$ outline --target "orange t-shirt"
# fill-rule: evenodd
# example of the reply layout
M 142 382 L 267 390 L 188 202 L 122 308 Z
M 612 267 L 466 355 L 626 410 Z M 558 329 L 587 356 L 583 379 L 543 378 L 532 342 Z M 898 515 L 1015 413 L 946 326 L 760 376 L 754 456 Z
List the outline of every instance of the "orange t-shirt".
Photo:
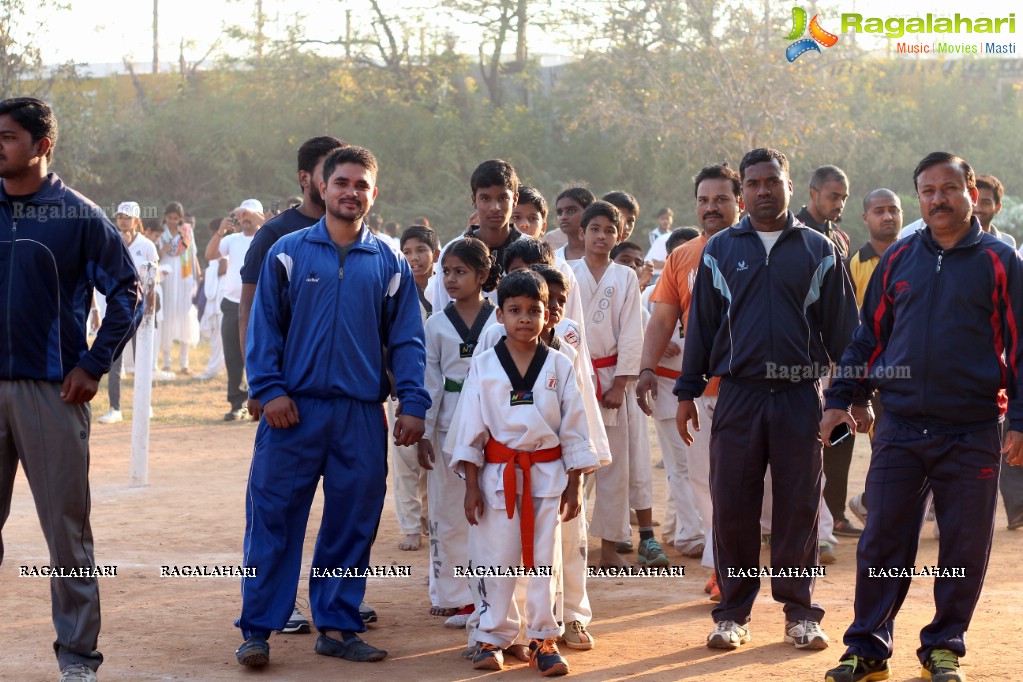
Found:
M 709 238 L 705 233 L 676 248 L 668 257 L 650 300 L 655 303 L 663 303 L 677 306 L 682 310 L 683 330 L 688 319 L 696 273 Z M 714 377 L 710 381 L 703 394 L 708 397 L 717 396 L 720 378 Z

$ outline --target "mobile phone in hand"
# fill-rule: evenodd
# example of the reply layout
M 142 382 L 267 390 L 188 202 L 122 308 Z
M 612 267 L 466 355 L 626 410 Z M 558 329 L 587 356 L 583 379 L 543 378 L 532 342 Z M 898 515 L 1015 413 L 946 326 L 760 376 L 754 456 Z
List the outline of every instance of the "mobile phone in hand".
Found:
M 829 436 L 828 443 L 829 447 L 834 447 L 853 435 L 847 423 L 843 422 L 834 428 Z

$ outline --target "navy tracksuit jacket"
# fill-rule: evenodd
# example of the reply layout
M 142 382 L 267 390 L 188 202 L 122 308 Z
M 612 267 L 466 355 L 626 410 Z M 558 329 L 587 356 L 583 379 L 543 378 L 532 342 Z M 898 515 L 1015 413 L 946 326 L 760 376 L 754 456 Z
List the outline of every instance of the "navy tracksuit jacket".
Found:
M 889 658 L 893 652 L 893 621 L 909 589 L 928 491 L 932 492 L 940 531 L 939 576 L 934 579 L 936 618 L 922 630 L 918 655 L 923 662 L 934 648 L 965 654 L 964 635 L 978 601 L 990 551 L 1000 463 L 999 424 L 1007 407 L 1010 430 L 1023 431 L 1023 409 L 1018 368 L 1023 360 L 1018 324 L 1023 317 L 1023 262 L 1013 248 L 982 230 L 975 217 L 968 233 L 953 248 L 941 249 L 927 227 L 887 248 L 871 278 L 861 313 L 861 324 L 843 357 L 837 379 L 827 392 L 826 408 L 846 409 L 850 403 L 877 389 L 884 412 L 875 429 L 872 459 L 866 482 L 867 526 L 859 542 L 855 618 L 844 639 L 851 653 L 872 658 Z
M 855 297 L 848 277 L 830 240 L 796 220 L 790 211 L 788 221 L 769 254 L 748 218 L 708 240 L 696 278 L 686 335 L 682 373 L 674 391 L 681 401 L 701 395 L 709 376 L 723 377 L 712 426 L 710 452 L 715 557 L 722 602 L 713 610 L 714 621 L 747 622 L 761 582 L 750 570 L 760 564 L 760 513 L 766 467 L 770 462 L 775 489 L 772 526 L 771 565 L 778 569 L 811 569 L 817 565 L 817 534 L 822 482 L 822 445 L 818 437 L 822 403 L 818 379 L 841 354 L 856 324 Z M 772 579 L 773 596 L 783 603 L 787 621 L 822 620 L 824 610 L 812 602 L 813 576 L 798 573 Z

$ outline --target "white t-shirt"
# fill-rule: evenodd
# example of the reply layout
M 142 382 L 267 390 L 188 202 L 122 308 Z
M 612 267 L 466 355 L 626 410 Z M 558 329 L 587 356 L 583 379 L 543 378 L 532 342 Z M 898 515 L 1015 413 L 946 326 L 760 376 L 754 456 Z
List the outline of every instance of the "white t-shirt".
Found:
M 901 228 L 903 229 L 898 233 L 898 239 L 902 239 L 911 235 L 926 226 L 923 219 L 919 219 Z
M 137 234 L 131 244 L 126 245 L 136 268 L 141 276 L 143 266 L 147 263 L 152 263 L 155 265 L 159 262 L 160 258 L 155 244 L 143 235 Z
M 222 257 L 227 258 L 227 268 L 223 285 L 223 298 L 235 303 L 239 303 L 242 289 L 242 285 L 240 273 L 247 252 L 255 236 L 247 236 L 242 233 L 234 233 L 224 237 L 219 244 L 219 252 Z
M 654 274 L 659 275 L 663 268 L 656 265 L 656 262 L 662 262 L 666 261 L 668 255 L 667 250 L 667 242 L 671 232 L 659 235 L 654 241 L 646 256 L 646 260 L 650 261 L 655 263 Z
M 756 230 L 756 233 L 760 238 L 764 245 L 766 251 L 768 255 L 778 240 L 782 232 L 781 230 L 769 232 Z

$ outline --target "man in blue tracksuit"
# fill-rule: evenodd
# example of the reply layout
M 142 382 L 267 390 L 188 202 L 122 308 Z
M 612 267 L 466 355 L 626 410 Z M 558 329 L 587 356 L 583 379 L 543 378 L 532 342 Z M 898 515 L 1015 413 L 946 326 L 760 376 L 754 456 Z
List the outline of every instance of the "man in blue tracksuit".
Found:
M 143 312 L 135 266 L 115 227 L 97 206 L 46 170 L 57 138 L 57 121 L 50 106 L 32 97 L 0 100 L 0 370 L 0 530 L 8 516 L 19 459 L 29 482 L 53 569 L 87 569 L 84 576 L 51 578 L 52 617 L 57 636 L 54 647 L 63 680 L 93 681 L 103 657 L 96 649 L 100 625 L 98 578 L 88 573 L 95 568 L 90 520 L 89 461 L 90 402 L 101 379 L 131 337 Z M 95 288 L 107 297 L 107 310 L 92 348 L 87 345 L 86 319 Z M 3 543 L 0 539 L 0 563 L 3 558 Z
M 964 637 L 980 594 L 990 552 L 1000 465 L 999 427 L 1007 408 L 1009 428 L 1005 450 L 1009 464 L 1023 464 L 1023 393 L 1018 370 L 1023 361 L 1018 335 L 1023 313 L 1023 263 L 1012 247 L 982 230 L 972 210 L 978 196 L 974 171 L 964 160 L 942 151 L 924 157 L 913 174 L 925 228 L 895 243 L 884 253 L 869 282 L 861 314 L 861 323 L 829 389 L 820 430 L 823 438 L 841 423 L 854 426 L 847 406 L 876 389 L 884 409 L 875 430 L 865 490 L 871 509 L 858 547 L 854 621 L 845 634 L 846 655 L 825 677 L 832 682 L 888 679 L 894 620 L 908 592 L 916 562 L 916 551 L 928 493 L 932 491 L 940 535 L 939 564 L 933 575 L 936 616 L 922 631 L 918 656 L 923 665 L 923 677 L 941 682 L 962 682 L 958 658 L 965 654 Z
M 855 297 L 832 241 L 796 220 L 788 208 L 791 191 L 787 158 L 778 150 L 762 148 L 747 153 L 740 165 L 741 188 L 748 215 L 734 227 L 709 239 L 697 274 L 688 321 L 682 373 L 676 385 L 678 428 L 689 444 L 688 421 L 700 428 L 694 399 L 702 393 L 710 376 L 722 377 L 710 442 L 711 489 L 714 502 L 714 547 L 721 601 L 713 610 L 715 627 L 707 641 L 708 647 L 733 649 L 750 640 L 748 621 L 759 588 L 760 516 L 766 466 L 770 463 L 774 483 L 771 564 L 777 572 L 771 579 L 773 597 L 784 604 L 786 622 L 783 640 L 801 649 L 825 649 L 829 641 L 819 624 L 825 612 L 812 599 L 818 548 L 817 537 L 822 488 L 822 444 L 817 437 L 821 407 L 820 377 L 847 345 L 856 322 Z
M 385 364 L 391 369 L 401 409 L 393 431 L 396 445 L 413 445 L 421 437 L 430 400 L 424 387 L 425 345 L 417 289 L 408 263 L 371 233 L 362 221 L 376 197 L 377 162 L 370 151 L 357 146 L 336 149 L 325 158 L 321 190 L 328 212 L 317 224 L 281 238 L 267 253 L 259 278 L 247 336 L 247 367 L 251 395 L 261 403 L 263 416 L 257 431 L 248 489 L 244 564 L 257 573 L 242 580 L 242 611 L 238 623 L 246 640 L 237 653 L 239 664 L 259 666 L 269 662 L 268 633 L 283 629 L 293 609 L 307 519 L 318 482 L 322 476 L 325 502 L 309 582 L 311 610 L 319 632 L 316 652 L 357 661 L 380 661 L 387 653 L 364 642 L 355 634 L 366 629 L 358 610 L 367 586 L 365 577 L 346 577 L 366 570 L 384 501 L 387 465 L 386 422 L 382 405 L 390 386 Z

